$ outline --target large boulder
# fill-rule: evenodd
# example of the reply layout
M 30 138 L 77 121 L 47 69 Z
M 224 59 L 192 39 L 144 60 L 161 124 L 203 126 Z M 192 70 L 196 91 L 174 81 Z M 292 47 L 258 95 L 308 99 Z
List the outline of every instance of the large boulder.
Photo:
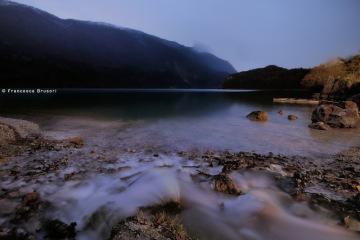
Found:
M 312 116 L 312 123 L 322 122 L 334 128 L 354 128 L 359 120 L 359 115 L 358 108 L 356 103 L 351 101 L 339 102 L 327 102 L 325 101 L 320 103 L 320 105 L 313 111 Z
M 38 125 L 34 123 L 28 121 L 16 119 L 0 117 L 0 142 L 9 142 L 14 141 L 18 139 L 23 139 L 40 134 L 40 129 Z
M 247 115 L 247 118 L 253 121 L 267 121 L 268 119 L 268 114 L 266 112 L 260 111 L 254 111 Z

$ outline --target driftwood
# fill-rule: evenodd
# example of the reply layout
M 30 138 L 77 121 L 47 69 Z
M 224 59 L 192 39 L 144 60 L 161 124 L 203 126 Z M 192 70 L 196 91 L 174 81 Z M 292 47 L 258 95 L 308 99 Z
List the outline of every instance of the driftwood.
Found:
M 288 98 L 274 98 L 273 101 L 274 103 L 278 103 L 295 104 L 312 105 L 317 105 L 321 102 L 319 100 L 313 99 L 306 99 Z

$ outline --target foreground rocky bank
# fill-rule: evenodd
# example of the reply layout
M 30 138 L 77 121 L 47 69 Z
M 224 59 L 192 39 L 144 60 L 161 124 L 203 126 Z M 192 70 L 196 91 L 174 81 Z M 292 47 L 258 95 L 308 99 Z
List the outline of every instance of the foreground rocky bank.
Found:
M 58 140 L 45 138 L 37 125 L 29 122 L 2 118 L 0 122 L 1 135 L 0 162 L 0 239 L 208 239 L 324 239 L 358 239 L 360 227 L 360 148 L 353 148 L 326 159 L 312 159 L 299 156 L 267 155 L 245 152 L 236 153 L 207 151 L 175 152 L 159 152 L 154 149 L 135 150 L 131 149 L 102 149 L 79 137 Z

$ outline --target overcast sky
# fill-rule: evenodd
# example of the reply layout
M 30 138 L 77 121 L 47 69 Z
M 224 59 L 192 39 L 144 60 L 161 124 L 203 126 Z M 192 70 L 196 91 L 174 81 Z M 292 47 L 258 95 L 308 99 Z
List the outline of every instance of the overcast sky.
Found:
M 120 26 L 132 28 L 189 46 L 197 45 L 231 62 L 237 70 L 242 70 L 274 64 L 285 67 L 309 67 L 338 56 L 349 56 L 360 52 L 360 0 L 197 0 L 36 0 L 18 0 L 16 1 L 37 7 L 63 18 L 68 18 L 106 22 Z

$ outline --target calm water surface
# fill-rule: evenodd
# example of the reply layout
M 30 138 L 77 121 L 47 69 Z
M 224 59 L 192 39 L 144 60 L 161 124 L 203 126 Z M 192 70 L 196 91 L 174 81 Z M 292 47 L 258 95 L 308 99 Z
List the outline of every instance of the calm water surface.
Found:
M 318 131 L 307 128 L 314 106 L 285 105 L 272 103 L 272 97 L 303 96 L 303 92 L 247 91 L 189 90 L 105 90 L 97 91 L 69 91 L 50 96 L 0 96 L 0 114 L 11 117 L 19 117 L 37 122 L 53 136 L 74 135 L 81 135 L 96 144 L 107 145 L 111 148 L 119 147 L 139 149 L 154 148 L 168 151 L 197 149 L 204 150 L 210 149 L 219 150 L 269 152 L 296 155 L 303 155 L 319 157 L 324 157 L 360 143 L 360 130 L 342 130 Z M 264 123 L 251 122 L 245 117 L 248 113 L 255 110 L 267 111 L 270 117 L 269 121 Z M 286 118 L 288 114 L 295 114 L 300 118 L 296 121 L 290 121 Z M 283 111 L 283 115 L 278 114 L 279 109 Z

